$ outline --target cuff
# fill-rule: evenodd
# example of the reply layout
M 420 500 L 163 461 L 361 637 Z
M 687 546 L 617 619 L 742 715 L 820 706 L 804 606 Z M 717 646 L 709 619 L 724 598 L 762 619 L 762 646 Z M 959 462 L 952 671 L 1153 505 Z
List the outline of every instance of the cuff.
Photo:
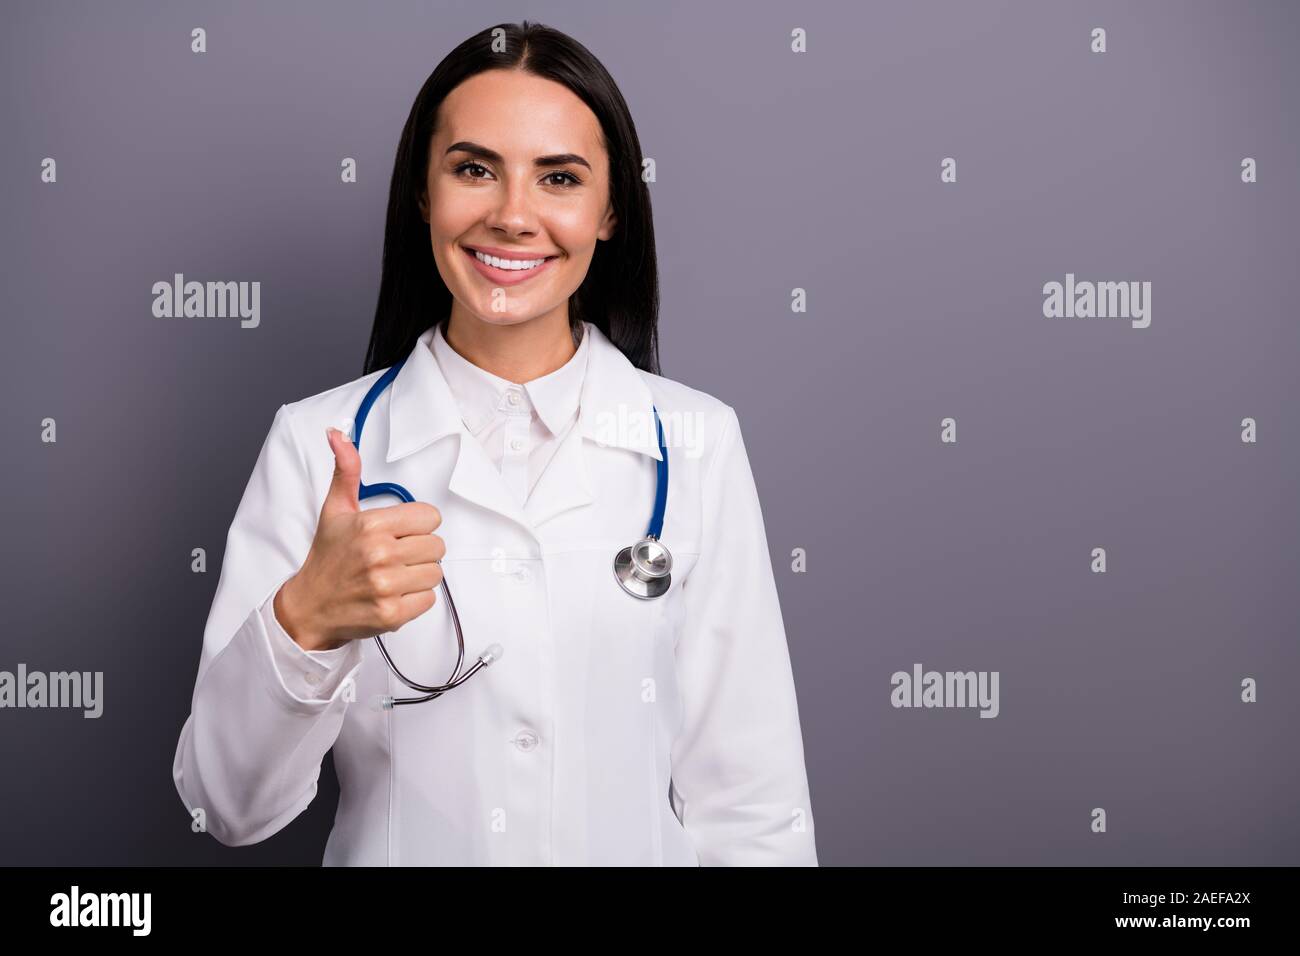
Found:
M 290 695 L 300 701 L 326 701 L 332 698 L 361 660 L 360 641 L 352 640 L 342 647 L 326 650 L 306 651 L 289 636 L 276 617 L 274 611 L 275 591 L 262 604 L 260 611 L 271 652 L 273 662 L 281 682 Z

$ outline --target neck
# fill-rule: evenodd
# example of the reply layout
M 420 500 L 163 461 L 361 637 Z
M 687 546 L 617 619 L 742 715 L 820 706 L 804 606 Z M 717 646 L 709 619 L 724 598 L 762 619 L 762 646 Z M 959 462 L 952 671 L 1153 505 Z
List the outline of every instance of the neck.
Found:
M 566 308 L 531 320 L 509 325 L 499 325 L 483 321 L 454 307 L 446 324 L 445 337 L 451 348 L 471 363 L 503 379 L 518 384 L 523 384 L 546 375 L 562 367 L 574 356 L 576 347 Z

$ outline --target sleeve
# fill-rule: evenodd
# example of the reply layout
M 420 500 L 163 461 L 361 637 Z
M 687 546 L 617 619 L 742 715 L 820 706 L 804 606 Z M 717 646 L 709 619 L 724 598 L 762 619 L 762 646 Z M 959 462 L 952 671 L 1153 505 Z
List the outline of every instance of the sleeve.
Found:
M 306 651 L 285 631 L 274 614 L 274 592 L 261 608 L 264 624 L 270 637 L 276 670 L 293 696 L 303 699 L 316 699 L 329 698 L 348 673 L 348 669 L 338 667 L 347 659 L 351 644 L 328 650 Z
M 679 816 L 704 865 L 740 865 L 817 866 L 814 832 L 796 697 L 785 633 L 757 491 L 734 410 L 728 407 L 703 487 L 704 527 L 700 557 L 683 584 L 684 618 L 675 653 L 684 722 L 672 749 L 672 789 L 681 803 Z
M 362 660 L 359 640 L 329 651 L 305 652 L 285 633 L 274 616 L 273 602 L 280 585 L 299 570 L 314 536 L 319 510 L 287 406 L 281 406 L 273 419 L 228 533 L 221 572 L 205 628 L 191 711 L 182 728 L 173 764 L 173 776 L 179 795 L 192 816 L 201 808 L 206 829 L 221 843 L 232 846 L 256 843 L 281 830 L 315 798 L 322 759 L 338 737 L 350 699 L 355 699 L 354 678 Z

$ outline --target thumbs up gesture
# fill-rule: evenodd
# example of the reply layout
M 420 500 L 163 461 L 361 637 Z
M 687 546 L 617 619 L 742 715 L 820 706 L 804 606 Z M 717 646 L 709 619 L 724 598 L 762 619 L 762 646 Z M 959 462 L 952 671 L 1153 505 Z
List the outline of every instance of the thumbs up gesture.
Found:
M 283 584 L 274 601 L 275 617 L 295 642 L 308 651 L 342 647 L 346 641 L 394 631 L 432 607 L 443 574 L 439 563 L 446 552 L 443 539 L 434 533 L 442 519 L 435 506 L 417 501 L 362 511 L 359 504 L 361 461 L 355 445 L 338 429 L 329 428 L 326 437 L 336 459 L 333 476 L 322 506 L 314 539 L 300 571 Z

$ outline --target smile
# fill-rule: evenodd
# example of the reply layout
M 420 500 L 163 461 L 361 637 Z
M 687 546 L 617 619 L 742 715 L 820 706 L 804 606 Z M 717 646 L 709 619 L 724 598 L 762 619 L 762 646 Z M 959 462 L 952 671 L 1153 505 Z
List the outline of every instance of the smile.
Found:
M 511 285 L 525 281 L 546 270 L 558 256 L 518 259 L 507 258 L 489 255 L 467 247 L 462 247 L 478 271 L 498 285 Z

